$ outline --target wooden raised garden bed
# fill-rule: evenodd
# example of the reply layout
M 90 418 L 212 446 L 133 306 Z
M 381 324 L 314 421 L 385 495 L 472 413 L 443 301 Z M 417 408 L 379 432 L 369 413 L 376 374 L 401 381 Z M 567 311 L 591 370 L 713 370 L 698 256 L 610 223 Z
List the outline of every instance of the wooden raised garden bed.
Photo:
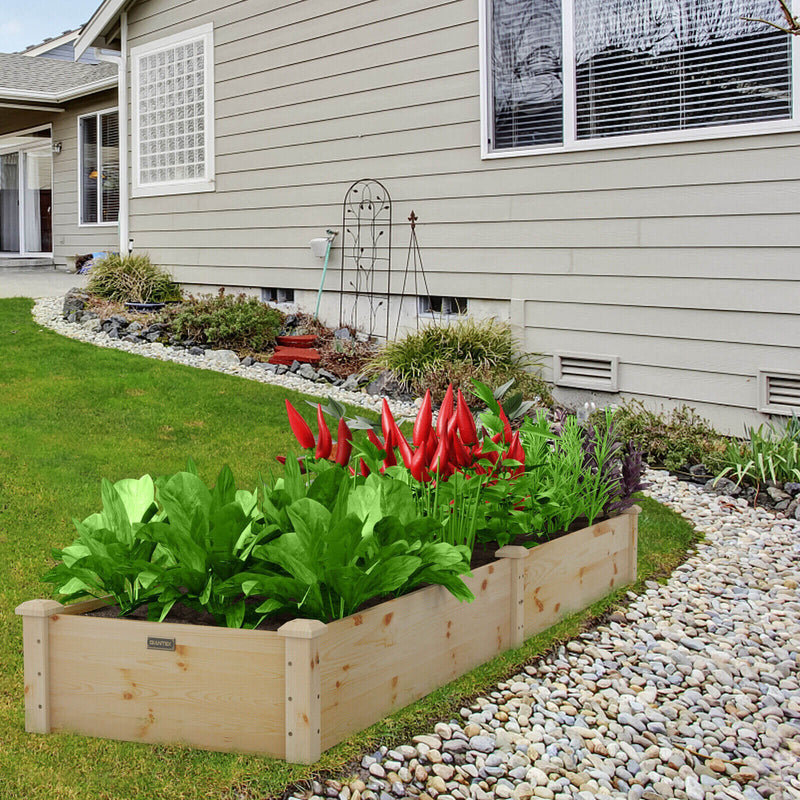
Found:
M 65 606 L 49 599 L 23 602 L 15 611 L 23 617 L 26 731 L 42 733 L 63 729 L 93 736 L 142 742 L 183 743 L 203 749 L 260 753 L 310 764 L 333 745 L 537 633 L 636 578 L 638 507 L 634 510 L 530 549 L 506 546 L 497 552 L 498 560 L 476 569 L 466 581 L 476 596 L 474 603 L 460 603 L 441 586 L 427 587 L 329 624 L 297 618 L 275 631 L 256 631 L 85 616 L 107 602 L 97 600 Z

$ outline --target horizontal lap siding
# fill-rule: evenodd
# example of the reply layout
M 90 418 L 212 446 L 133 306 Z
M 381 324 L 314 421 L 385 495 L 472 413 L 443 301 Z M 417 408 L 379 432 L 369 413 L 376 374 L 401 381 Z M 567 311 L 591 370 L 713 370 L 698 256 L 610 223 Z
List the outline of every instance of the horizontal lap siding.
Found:
M 66 264 L 68 258 L 93 252 L 114 251 L 119 249 L 118 226 L 79 226 L 78 221 L 78 117 L 91 112 L 117 107 L 116 91 L 100 94 L 68 104 L 64 113 L 53 117 L 53 142 L 62 142 L 62 151 L 53 155 L 53 226 L 54 260 L 61 265 Z
M 755 376 L 759 368 L 790 369 L 800 363 L 797 250 L 800 245 L 796 211 L 800 183 L 800 135 L 794 133 L 481 161 L 477 3 L 473 0 L 275 1 L 267 11 L 259 0 L 239 2 L 143 0 L 129 12 L 129 33 L 132 47 L 213 20 L 215 27 L 216 192 L 132 200 L 130 229 L 137 242 L 185 282 L 317 289 L 321 264 L 308 253 L 307 240 L 341 224 L 341 202 L 349 183 L 368 175 L 384 181 L 392 195 L 396 222 L 394 264 L 402 271 L 409 237 L 405 221 L 412 207 L 421 219 L 418 235 L 432 293 L 451 293 L 456 275 L 460 294 L 493 300 L 526 299 L 522 324 L 528 348 L 545 354 L 546 371 L 555 350 L 619 355 L 621 391 L 740 409 L 755 407 Z M 327 285 L 339 285 L 335 270 Z

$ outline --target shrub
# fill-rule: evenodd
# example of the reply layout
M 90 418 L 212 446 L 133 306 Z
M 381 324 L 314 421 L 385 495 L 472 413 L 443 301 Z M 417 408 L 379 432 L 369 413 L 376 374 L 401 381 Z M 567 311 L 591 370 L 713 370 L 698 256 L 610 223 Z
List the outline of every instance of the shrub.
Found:
M 509 324 L 492 319 L 479 321 L 469 318 L 449 324 L 434 323 L 385 345 L 369 366 L 371 373 L 386 370 L 399 382 L 418 394 L 430 389 L 435 400 L 441 401 L 449 384 L 469 394 L 475 379 L 492 386 L 500 385 L 511 379 L 516 380 L 516 388 L 524 393 L 526 397 L 539 397 L 543 406 L 552 403 L 549 386 L 541 379 L 525 369 L 535 363 L 531 355 L 521 353 Z
M 178 310 L 171 323 L 172 331 L 181 338 L 190 339 L 216 347 L 234 350 L 259 352 L 270 348 L 283 326 L 283 314 L 254 297 L 227 295 L 221 291 L 217 296 L 207 295 L 191 299 Z
M 112 254 L 94 264 L 88 286 L 88 291 L 95 296 L 118 302 L 157 303 L 181 299 L 182 293 L 179 286 L 165 270 L 152 264 L 148 255 L 126 255 Z
M 614 418 L 616 432 L 623 441 L 630 440 L 643 452 L 650 463 L 676 471 L 688 465 L 705 464 L 712 472 L 722 468 L 728 440 L 711 426 L 710 422 L 698 415 L 695 409 L 684 405 L 669 411 L 654 411 L 647 408 L 641 401 L 631 400 L 622 405 L 616 412 Z M 589 418 L 591 423 L 603 412 L 597 412 Z

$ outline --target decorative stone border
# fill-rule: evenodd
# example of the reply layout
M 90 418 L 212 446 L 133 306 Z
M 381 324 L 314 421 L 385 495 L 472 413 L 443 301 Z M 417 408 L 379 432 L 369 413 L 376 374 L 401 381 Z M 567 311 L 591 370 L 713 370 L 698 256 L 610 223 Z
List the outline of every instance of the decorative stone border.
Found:
M 335 386 L 331 383 L 309 380 L 296 373 L 272 371 L 256 364 L 245 365 L 230 351 L 208 351 L 203 354 L 166 346 L 158 342 L 138 343 L 119 338 L 110 338 L 106 332 L 99 330 L 99 319 L 90 319 L 80 323 L 70 323 L 62 317 L 63 297 L 36 299 L 32 314 L 36 322 L 66 337 L 103 347 L 120 350 L 142 356 L 225 373 L 323 398 L 331 397 L 340 402 L 379 412 L 384 398 L 380 395 L 372 395 Z M 415 404 L 386 397 L 395 416 L 401 418 L 413 418 L 418 410 Z

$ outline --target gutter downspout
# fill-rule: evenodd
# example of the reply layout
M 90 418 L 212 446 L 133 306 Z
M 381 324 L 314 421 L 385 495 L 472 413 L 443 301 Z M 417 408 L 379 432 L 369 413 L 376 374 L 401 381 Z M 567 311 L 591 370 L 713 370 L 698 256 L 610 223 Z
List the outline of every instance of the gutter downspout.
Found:
M 115 56 L 99 53 L 97 59 L 116 64 L 118 71 L 117 83 L 118 95 L 118 124 L 120 144 L 119 149 L 119 215 L 118 219 L 119 239 L 119 253 L 123 256 L 128 253 L 129 241 L 129 160 L 128 137 L 128 99 L 127 84 L 128 56 L 127 52 L 128 32 L 127 10 L 120 13 L 120 56 Z

